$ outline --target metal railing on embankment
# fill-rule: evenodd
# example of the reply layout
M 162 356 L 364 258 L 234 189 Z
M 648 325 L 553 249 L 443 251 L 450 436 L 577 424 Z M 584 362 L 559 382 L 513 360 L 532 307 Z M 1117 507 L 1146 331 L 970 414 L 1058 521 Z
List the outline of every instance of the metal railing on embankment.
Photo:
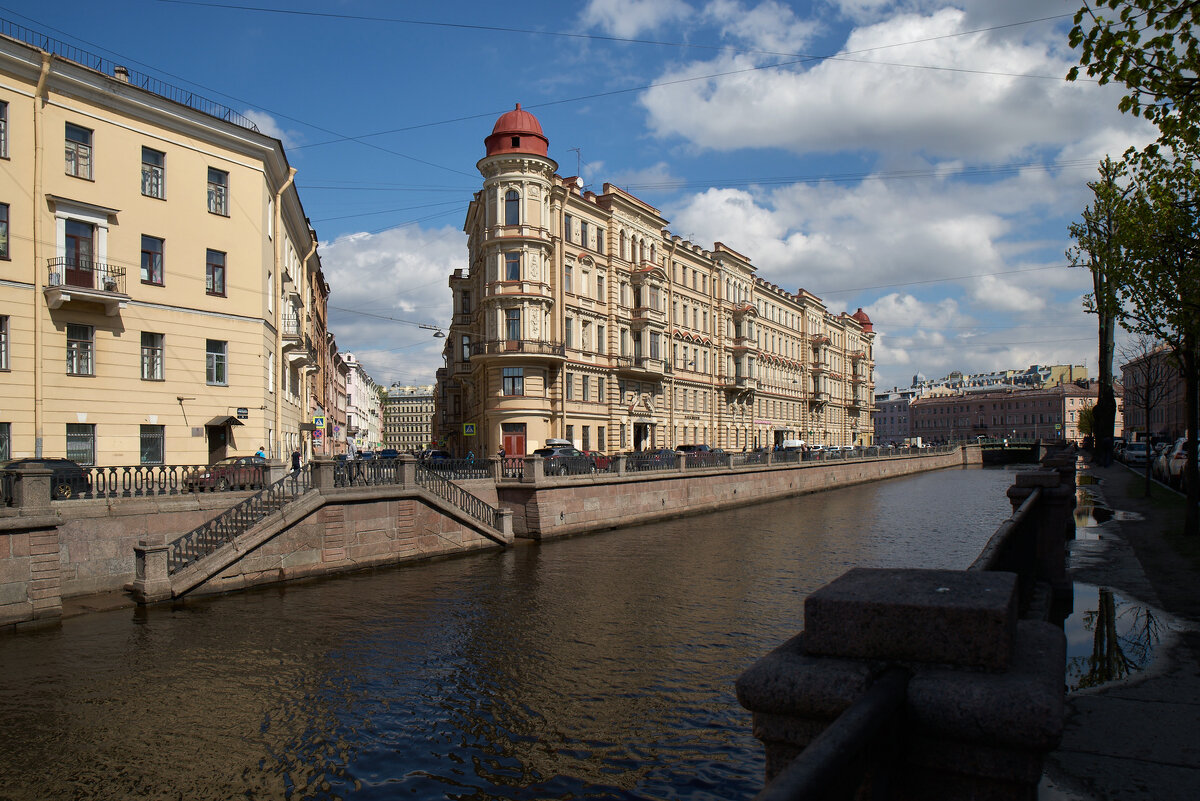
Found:
M 260 522 L 309 490 L 311 486 L 310 465 L 305 465 L 300 470 L 290 473 L 227 510 L 211 520 L 195 528 L 167 545 L 167 558 L 168 574 L 172 575 L 211 554 L 225 545 L 232 542 Z
M 483 500 L 456 485 L 440 473 L 423 465 L 416 464 L 416 480 L 420 486 L 454 506 L 473 518 L 499 531 L 498 510 Z

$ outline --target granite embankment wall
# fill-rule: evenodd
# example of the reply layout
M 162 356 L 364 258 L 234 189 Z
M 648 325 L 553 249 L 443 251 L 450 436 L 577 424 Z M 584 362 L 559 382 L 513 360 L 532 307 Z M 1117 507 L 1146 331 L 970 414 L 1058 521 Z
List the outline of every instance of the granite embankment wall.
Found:
M 250 493 L 215 493 L 178 496 L 44 502 L 0 518 L 0 627 L 55 620 L 61 616 L 63 599 L 123 590 L 135 578 L 135 545 L 142 540 L 161 538 L 172 540 L 213 518 Z M 381 486 L 325 490 L 316 508 L 198 588 L 197 593 L 221 592 L 255 585 L 447 555 L 499 546 L 414 489 Z M 489 480 L 460 482 L 464 489 L 496 505 L 495 485 Z
M 978 447 L 941 453 L 833 461 L 821 461 L 722 468 L 563 477 L 536 477 L 531 481 L 503 481 L 496 485 L 500 505 L 513 511 L 513 532 L 521 538 L 546 539 L 694 514 L 939 469 L 981 464 Z

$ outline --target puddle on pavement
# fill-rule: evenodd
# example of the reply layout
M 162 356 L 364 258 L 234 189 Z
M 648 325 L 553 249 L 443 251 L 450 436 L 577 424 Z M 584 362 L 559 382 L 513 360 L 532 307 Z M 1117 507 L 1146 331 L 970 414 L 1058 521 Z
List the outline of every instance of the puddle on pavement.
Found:
M 1147 668 L 1155 656 L 1163 635 L 1172 628 L 1172 621 L 1166 614 L 1144 604 L 1129 600 L 1107 588 L 1088 584 L 1074 583 L 1074 612 L 1064 622 L 1067 645 L 1066 675 L 1068 692 L 1086 689 L 1124 680 Z
M 1077 473 L 1076 480 L 1076 485 L 1096 485 L 1100 483 L 1096 477 L 1088 473 Z

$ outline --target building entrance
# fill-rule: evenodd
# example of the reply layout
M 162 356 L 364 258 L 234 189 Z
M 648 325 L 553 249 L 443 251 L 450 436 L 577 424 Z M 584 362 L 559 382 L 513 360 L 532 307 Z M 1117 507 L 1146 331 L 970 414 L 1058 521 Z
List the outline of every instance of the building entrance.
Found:
M 526 423 L 501 423 L 502 445 L 507 457 L 520 456 L 526 455 Z
M 653 424 L 645 423 L 633 423 L 633 446 L 635 451 L 640 451 L 651 447 L 653 443 L 651 429 Z

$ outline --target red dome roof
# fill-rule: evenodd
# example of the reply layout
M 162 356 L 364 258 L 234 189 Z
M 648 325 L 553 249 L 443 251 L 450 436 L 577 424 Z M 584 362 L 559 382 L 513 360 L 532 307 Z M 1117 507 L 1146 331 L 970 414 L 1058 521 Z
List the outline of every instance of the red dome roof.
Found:
M 522 110 L 518 102 L 513 110 L 502 114 L 497 120 L 493 128 L 492 134 L 484 140 L 488 156 L 506 153 L 526 153 L 543 156 L 548 155 L 548 142 L 536 117 L 528 111 Z
M 873 332 L 873 325 L 869 317 L 860 306 L 851 317 L 857 321 L 858 321 L 864 332 Z

